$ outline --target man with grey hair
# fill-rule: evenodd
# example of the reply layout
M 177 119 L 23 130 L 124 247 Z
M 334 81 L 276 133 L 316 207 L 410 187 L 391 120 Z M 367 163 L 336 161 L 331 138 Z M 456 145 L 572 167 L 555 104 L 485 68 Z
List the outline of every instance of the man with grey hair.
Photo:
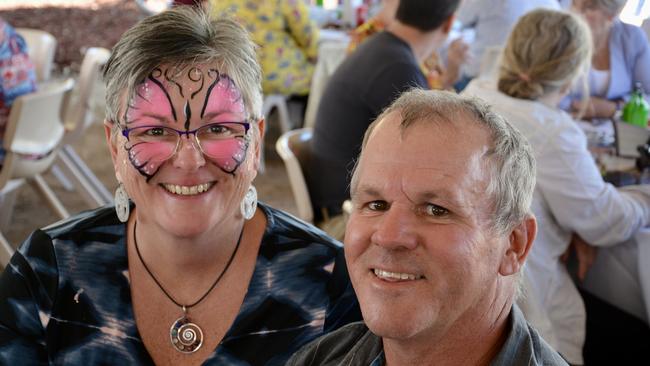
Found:
M 530 210 L 535 178 L 535 164 L 531 149 L 522 135 L 482 102 L 447 92 L 414 90 L 404 94 L 379 116 L 366 133 L 351 185 L 353 209 L 346 231 L 345 254 L 352 282 L 361 306 L 364 322 L 351 324 L 306 346 L 289 361 L 289 365 L 527 365 L 566 365 L 564 361 L 528 324 L 514 302 L 521 270 L 536 234 L 536 221 Z

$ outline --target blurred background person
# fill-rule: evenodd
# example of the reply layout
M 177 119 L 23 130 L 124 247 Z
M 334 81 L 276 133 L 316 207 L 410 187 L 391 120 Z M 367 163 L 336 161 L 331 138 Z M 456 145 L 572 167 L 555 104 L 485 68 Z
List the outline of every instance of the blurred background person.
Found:
M 461 23 L 463 28 L 473 28 L 475 35 L 470 45 L 470 53 L 471 57 L 462 69 L 462 81 L 457 85 L 457 89 L 462 90 L 471 79 L 479 76 L 481 63 L 486 50 L 496 47 L 500 48 L 504 46 L 511 29 L 522 15 L 532 10 L 539 8 L 559 9 L 560 5 L 557 0 L 462 0 L 457 13 L 457 20 Z
M 255 46 L 243 28 L 233 20 L 211 18 L 198 7 L 180 6 L 143 20 L 122 35 L 105 67 L 106 99 L 105 132 L 118 182 L 114 205 L 95 209 L 33 233 L 15 253 L 0 280 L 0 364 L 149 365 L 201 364 L 206 365 L 282 365 L 301 345 L 360 316 L 343 258 L 342 245 L 308 224 L 259 202 L 252 182 L 257 173 L 264 122 L 261 112 L 261 69 L 256 61 Z
M 262 1 L 240 0 L 209 0 L 213 14 L 226 12 L 236 18 L 249 31 L 254 42 L 259 46 L 258 51 L 259 61 L 262 67 L 263 75 L 262 87 L 265 94 L 276 94 L 303 96 L 308 95 L 318 51 L 318 29 L 315 23 L 309 18 L 309 10 L 304 0 L 268 0 Z
M 27 53 L 27 47 L 25 41 L 16 31 L 13 27 L 0 17 L 0 167 L 4 158 L 5 151 L 2 147 L 2 141 L 6 125 L 13 101 L 19 96 L 36 91 L 36 76 L 34 66 Z
M 444 66 L 436 50 L 433 51 L 420 65 L 431 89 L 453 89 L 454 84 L 459 80 L 461 66 L 467 60 L 469 47 L 462 39 L 458 38 L 450 43 L 446 50 L 447 55 L 445 64 Z M 364 41 L 371 36 L 383 30 L 394 21 L 399 0 L 382 0 L 377 14 L 359 26 L 350 33 L 351 38 L 348 48 L 349 53 L 355 49 Z
M 587 245 L 580 238 L 593 246 L 604 247 L 619 245 L 631 238 L 641 229 L 650 225 L 650 186 L 631 186 L 621 190 L 603 181 L 600 171 L 589 151 L 585 134 L 571 116 L 559 108 L 560 101 L 571 89 L 575 81 L 587 72 L 592 54 L 592 43 L 589 28 L 579 16 L 564 12 L 541 9 L 525 14 L 514 27 L 503 53 L 496 86 L 493 80 L 480 78 L 472 81 L 464 92 L 484 99 L 526 136 L 533 147 L 537 164 L 537 178 L 532 208 L 538 222 L 538 234 L 527 263 L 526 273 L 528 284 L 522 307 L 527 318 L 540 332 L 544 338 L 572 364 L 582 364 L 586 327 L 585 305 L 561 257 L 568 249 L 573 240 L 575 245 Z M 612 279 L 621 268 L 605 268 Z M 631 298 L 639 298 L 638 294 L 626 294 Z
M 583 16 L 591 30 L 594 50 L 588 78 L 590 97 L 584 101 L 579 92 L 572 94 L 570 108 L 574 113 L 582 112 L 582 118 L 608 118 L 613 117 L 616 111 L 622 108 L 634 90 L 636 83 L 640 83 L 645 93 L 650 93 L 650 46 L 646 35 L 640 27 L 624 23 L 617 17 L 628 0 L 573 0 L 572 5 L 573 9 Z M 568 99 L 563 106 L 568 107 Z
M 307 170 L 308 185 L 313 206 L 315 222 L 320 223 L 341 215 L 343 202 L 349 198 L 349 173 L 358 154 L 365 131 L 372 121 L 402 92 L 414 86 L 429 90 L 429 84 L 419 65 L 446 41 L 452 25 L 455 11 L 460 0 L 438 0 L 432 1 L 410 0 L 400 0 L 394 20 L 382 31 L 367 39 L 341 63 L 329 80 L 319 104 L 310 150 L 311 154 Z

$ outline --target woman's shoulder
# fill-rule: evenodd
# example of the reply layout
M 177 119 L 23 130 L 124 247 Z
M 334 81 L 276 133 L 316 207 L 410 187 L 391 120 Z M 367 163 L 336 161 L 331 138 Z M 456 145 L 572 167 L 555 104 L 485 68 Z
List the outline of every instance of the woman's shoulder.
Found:
M 325 232 L 311 224 L 301 220 L 294 216 L 284 211 L 272 207 L 266 204 L 259 202 L 259 206 L 266 216 L 267 220 L 267 225 L 264 237 L 265 243 L 272 243 L 278 245 L 295 246 L 302 243 L 302 246 L 313 245 L 321 246 L 336 251 L 342 250 L 342 244 L 325 233 Z
M 79 237 L 83 235 L 90 240 L 92 233 L 96 233 L 100 235 L 106 235 L 113 236 L 118 234 L 121 238 L 124 225 L 118 219 L 116 215 L 114 206 L 111 205 L 81 212 L 71 217 L 48 226 L 42 229 L 51 239 L 64 239 L 74 237 Z
M 42 260 L 49 258 L 48 262 L 55 263 L 64 258 L 78 258 L 85 255 L 94 256 L 98 248 L 96 244 L 115 244 L 123 241 L 124 233 L 124 224 L 117 219 L 113 206 L 106 206 L 96 209 L 82 212 L 74 216 L 40 229 L 35 230 L 20 246 L 19 251 L 25 258 L 38 258 Z
M 644 45 L 647 46 L 647 37 L 644 31 L 639 27 L 635 25 L 625 23 L 617 19 L 614 23 L 613 28 L 612 35 L 620 38 L 615 41 L 618 41 L 632 44 L 640 47 Z M 614 42 L 615 44 L 619 42 Z

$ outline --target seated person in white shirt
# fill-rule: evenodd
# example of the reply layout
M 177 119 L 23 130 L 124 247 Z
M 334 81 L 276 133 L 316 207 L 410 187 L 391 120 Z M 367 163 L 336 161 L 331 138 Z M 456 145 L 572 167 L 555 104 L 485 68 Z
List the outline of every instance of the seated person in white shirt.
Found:
M 574 233 L 592 245 L 602 248 L 616 246 L 634 237 L 637 232 L 650 224 L 650 186 L 634 186 L 618 189 L 604 181 L 594 160 L 587 149 L 586 136 L 568 114 L 558 108 L 559 101 L 568 93 L 574 81 L 586 72 L 591 61 L 592 43 L 589 29 L 583 20 L 572 14 L 549 10 L 536 10 L 522 17 L 513 30 L 504 51 L 497 83 L 487 79 L 474 79 L 464 92 L 481 97 L 490 103 L 528 138 L 533 148 L 537 162 L 537 179 L 532 208 L 538 220 L 539 232 L 529 258 L 526 271 L 528 296 L 522 307 L 527 318 L 554 347 L 572 364 L 582 364 L 582 349 L 585 338 L 585 311 L 583 301 L 560 257 L 568 250 Z M 619 299 L 609 297 L 603 293 L 604 300 L 631 312 Z M 620 268 L 604 268 L 598 270 L 606 271 L 613 279 Z M 599 250 L 598 257 L 607 256 L 615 248 Z M 639 298 L 641 294 L 631 291 L 623 297 Z M 627 277 L 639 282 L 638 274 L 628 272 Z
M 573 93 L 570 97 L 571 104 L 570 108 L 575 112 L 582 112 L 582 118 L 610 118 L 620 109 L 629 98 L 637 83 L 641 85 L 647 97 L 650 92 L 650 46 L 646 35 L 640 27 L 622 22 L 618 17 L 628 0 L 574 0 L 572 6 L 573 10 L 580 14 L 585 19 L 591 30 L 594 47 L 590 70 L 588 76 L 590 98 L 585 101 L 581 100 L 579 91 Z M 569 100 L 565 100 L 562 107 L 567 108 Z

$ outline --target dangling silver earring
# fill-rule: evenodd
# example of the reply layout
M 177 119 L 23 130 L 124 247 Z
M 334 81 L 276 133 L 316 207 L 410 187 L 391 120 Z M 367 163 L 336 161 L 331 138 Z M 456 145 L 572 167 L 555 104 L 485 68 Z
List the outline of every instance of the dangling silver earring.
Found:
M 240 208 L 242 216 L 247 220 L 249 220 L 253 217 L 257 207 L 257 192 L 255 186 L 251 185 L 245 195 L 241 203 Z
M 129 218 L 130 212 L 129 197 L 123 184 L 120 182 L 115 192 L 114 202 L 115 204 L 115 208 L 117 215 L 118 219 L 122 222 L 127 222 Z

